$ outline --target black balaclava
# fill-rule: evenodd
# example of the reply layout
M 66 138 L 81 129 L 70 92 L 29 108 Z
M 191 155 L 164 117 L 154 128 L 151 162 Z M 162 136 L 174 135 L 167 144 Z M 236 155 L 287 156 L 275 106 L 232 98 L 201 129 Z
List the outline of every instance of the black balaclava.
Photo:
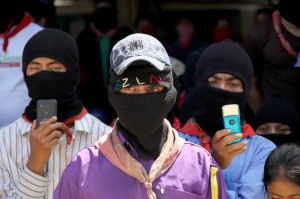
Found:
M 275 143 L 277 145 L 284 144 L 282 143 L 300 142 L 299 138 L 300 139 L 298 134 L 300 129 L 299 126 L 300 121 L 297 113 L 292 104 L 288 101 L 278 96 L 273 96 L 275 97 L 272 97 L 267 100 L 256 114 L 252 125 L 255 130 L 261 125 L 267 123 L 273 122 L 280 123 L 284 124 L 290 127 L 291 131 L 291 134 L 287 135 L 279 135 L 269 134 L 261 135 L 269 139 Z
M 253 70 L 251 61 L 246 52 L 236 43 L 230 40 L 226 40 L 222 42 L 210 45 L 202 54 L 196 64 L 196 72 L 194 78 L 195 95 L 193 116 L 197 122 L 203 129 L 208 134 L 212 136 L 219 130 L 224 129 L 222 117 L 222 106 L 228 104 L 239 104 L 241 115 L 241 124 L 244 121 L 242 113 L 244 112 L 246 102 L 248 98 Z M 210 86 L 207 79 L 215 73 L 227 73 L 236 76 L 241 80 L 244 86 L 244 92 L 233 92 Z
M 5 32 L 12 19 L 13 21 L 12 25 L 16 25 L 17 24 L 23 19 L 24 13 L 24 9 L 23 0 L 6 0 L 1 2 L 0 11 L 0 33 L 1 33 Z
M 296 26 L 300 28 L 300 13 L 298 7 L 299 9 L 299 2 L 296 0 L 280 0 L 279 4 L 278 5 L 279 13 L 280 11 L 281 16 L 289 22 Z
M 36 118 L 36 103 L 38 99 L 56 99 L 58 103 L 58 121 L 63 121 L 71 117 L 80 113 L 83 107 L 82 103 L 77 98 L 76 88 L 79 82 L 79 65 L 78 61 L 79 59 L 78 50 L 75 42 L 71 36 L 60 30 L 56 29 L 46 28 L 33 36 L 27 43 L 24 48 L 22 60 L 23 64 L 23 68 L 24 78 L 29 91 L 29 95 L 32 99 L 30 103 L 25 110 L 25 114 L 28 119 L 32 121 Z M 66 67 L 67 71 L 65 72 L 42 71 L 30 76 L 26 76 L 26 68 L 31 61 L 40 57 L 44 57 L 53 59 L 61 63 Z
M 116 111 L 119 118 L 118 125 L 120 131 L 125 138 L 134 148 L 137 152 L 140 158 L 147 159 L 154 159 L 159 156 L 161 149 L 167 138 L 167 128 L 163 124 L 164 119 L 172 108 L 176 99 L 176 90 L 173 85 L 172 71 L 170 66 L 166 66 L 162 72 L 158 70 L 148 63 L 140 63 L 136 65 L 132 63 L 121 75 L 117 75 L 114 71 L 112 71 L 108 88 L 109 96 L 109 101 Z M 118 91 L 127 85 L 137 85 L 143 81 L 146 85 L 161 85 L 165 87 L 163 91 L 154 93 L 138 94 L 125 94 Z
M 95 25 L 101 32 L 105 33 L 118 25 L 117 14 L 117 5 L 115 0 L 97 0 L 95 1 L 96 5 L 102 2 L 105 2 L 112 6 L 110 7 L 96 7 L 95 12 L 94 10 L 93 20 L 95 24 Z

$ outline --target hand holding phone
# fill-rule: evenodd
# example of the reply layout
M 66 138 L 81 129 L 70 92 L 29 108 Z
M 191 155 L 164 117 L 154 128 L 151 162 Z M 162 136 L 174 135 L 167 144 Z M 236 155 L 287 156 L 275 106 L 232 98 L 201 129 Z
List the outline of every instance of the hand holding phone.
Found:
M 37 101 L 36 111 L 37 115 L 36 120 L 37 118 L 37 127 L 39 127 L 42 123 L 46 121 L 50 118 L 54 116 L 57 116 L 57 101 L 54 99 L 41 99 Z
M 222 108 L 223 120 L 225 129 L 231 129 L 232 132 L 230 133 L 241 133 L 241 129 L 240 116 L 239 106 L 236 104 L 230 104 L 228 105 L 224 105 Z M 241 142 L 243 138 L 239 138 L 241 139 L 238 139 L 228 143 L 228 145 L 235 143 Z

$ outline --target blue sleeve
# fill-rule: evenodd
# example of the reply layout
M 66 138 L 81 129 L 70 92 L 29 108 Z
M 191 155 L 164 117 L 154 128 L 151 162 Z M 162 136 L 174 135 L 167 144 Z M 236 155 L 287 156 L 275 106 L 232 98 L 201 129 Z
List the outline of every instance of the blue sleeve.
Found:
M 195 144 L 201 145 L 199 138 L 195 137 L 196 136 L 191 136 L 191 135 L 180 132 L 178 132 L 179 137 L 180 137 L 186 140 L 187 141 L 191 142 Z
M 229 199 L 247 199 L 252 198 L 267 199 L 267 196 L 262 179 L 263 177 L 264 166 L 266 159 L 271 151 L 276 147 L 273 143 L 266 139 L 260 136 L 252 136 L 251 138 L 247 139 L 248 141 L 247 149 L 244 153 L 239 155 L 234 158 L 229 167 L 224 170 L 225 179 L 226 183 L 227 191 L 227 195 Z

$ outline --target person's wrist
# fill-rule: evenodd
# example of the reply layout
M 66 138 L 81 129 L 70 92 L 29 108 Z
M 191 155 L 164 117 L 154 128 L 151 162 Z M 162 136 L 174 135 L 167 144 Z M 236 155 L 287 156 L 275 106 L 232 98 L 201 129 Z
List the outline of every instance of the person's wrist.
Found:
M 42 176 L 43 175 L 43 171 L 45 164 L 41 163 L 37 163 L 39 162 L 32 160 L 34 159 L 29 157 L 28 161 L 26 166 L 27 166 L 28 169 L 34 173 L 35 173 Z

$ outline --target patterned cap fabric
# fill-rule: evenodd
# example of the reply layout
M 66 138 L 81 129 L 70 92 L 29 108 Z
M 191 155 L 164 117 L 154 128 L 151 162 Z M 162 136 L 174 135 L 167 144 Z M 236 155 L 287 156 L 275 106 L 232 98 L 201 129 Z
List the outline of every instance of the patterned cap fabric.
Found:
M 132 34 L 121 40 L 114 46 L 111 52 L 110 57 L 111 70 L 113 70 L 117 75 L 121 75 L 125 71 L 128 66 L 134 62 L 139 61 L 145 61 L 149 63 L 159 70 L 161 71 L 167 66 L 171 67 L 170 59 L 165 49 L 161 43 L 155 38 L 149 35 L 138 33 Z

